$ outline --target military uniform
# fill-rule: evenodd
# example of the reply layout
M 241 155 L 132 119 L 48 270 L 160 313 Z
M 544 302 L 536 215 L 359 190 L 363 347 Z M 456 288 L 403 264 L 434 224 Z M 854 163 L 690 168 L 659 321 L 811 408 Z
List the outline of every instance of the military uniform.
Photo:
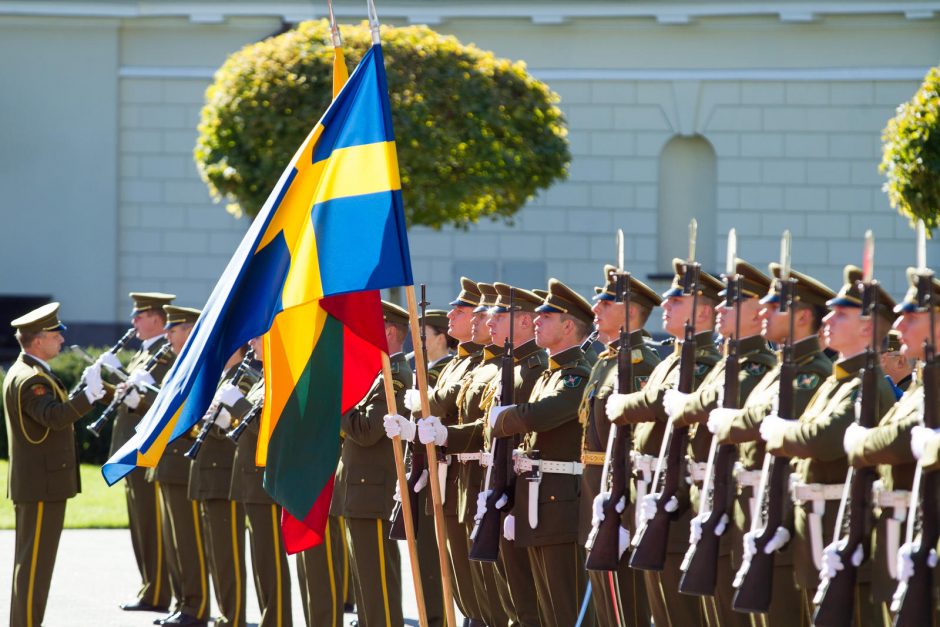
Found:
M 15 541 L 12 595 L 10 606 L 10 626 L 39 627 L 43 619 L 66 508 L 66 501 L 81 490 L 73 424 L 91 410 L 92 402 L 83 391 L 69 397 L 64 385 L 40 359 L 23 352 L 9 369 L 3 383 L 4 410 L 9 452 L 7 495 L 14 503 L 16 536 Z M 58 303 L 52 303 L 13 321 L 12 325 L 26 332 L 57 331 L 64 330 L 57 317 Z
M 288 627 L 292 624 L 289 569 L 280 528 L 281 509 L 269 496 L 262 486 L 264 468 L 256 465 L 256 453 L 261 421 L 256 418 L 250 423 L 238 440 L 232 468 L 230 499 L 243 507 L 250 535 L 251 553 L 255 587 L 261 612 L 259 627 Z M 234 425 L 245 419 L 256 406 L 260 407 L 264 401 L 264 382 L 262 378 L 253 385 L 246 396 L 227 409 L 232 416 Z
M 296 567 L 305 619 L 307 627 L 342 627 L 344 623 L 344 600 L 348 598 L 351 588 L 351 574 L 345 522 L 343 517 L 330 515 L 327 520 L 322 543 L 296 554 Z
M 236 448 L 234 443 L 225 436 L 226 432 L 216 424 L 212 424 L 197 457 L 191 462 L 189 475 L 188 498 L 198 503 L 205 535 L 206 553 L 217 605 L 221 615 L 215 624 L 239 626 L 245 625 L 245 593 L 246 571 L 244 546 L 245 528 L 245 516 L 241 505 L 230 499 L 232 468 Z M 241 377 L 239 387 L 245 394 L 259 378 L 249 373 Z M 231 383 L 237 372 L 237 366 L 222 375 L 220 384 Z
M 602 489 L 606 490 L 607 478 L 602 476 L 610 427 L 605 406 L 610 394 L 617 391 L 620 338 L 616 336 L 599 355 L 591 371 L 579 409 L 579 418 L 584 430 L 581 455 L 582 469 L 578 543 L 583 547 L 592 529 L 593 501 Z M 650 614 L 642 572 L 629 568 L 629 559 L 621 559 L 616 576 L 623 613 L 619 618 L 619 624 L 634 627 L 650 625 Z M 631 389 L 640 389 L 661 359 L 656 351 L 647 345 L 643 331 L 638 329 L 631 332 L 628 340 L 634 380 Z M 587 571 L 592 587 L 592 601 L 600 627 L 618 625 L 618 620 L 611 596 L 611 579 L 607 572 Z M 652 289 L 630 276 L 631 302 L 652 309 L 658 305 L 660 298 Z M 616 267 L 605 266 L 605 287 L 596 289 L 594 300 L 615 300 Z M 621 516 L 621 524 L 632 536 L 636 530 L 632 495 L 628 494 L 625 509 Z M 632 431 L 625 434 L 627 445 L 632 441 Z
M 160 610 L 169 608 L 172 596 L 163 537 L 164 531 L 160 513 L 159 486 L 146 480 L 146 469 L 136 468 L 124 477 L 124 486 L 127 503 L 129 527 L 134 552 L 141 578 L 141 585 L 137 593 L 138 605 Z M 143 402 L 136 408 L 132 409 L 123 404 L 119 405 L 112 429 L 109 456 L 113 456 L 136 432 L 136 428 L 149 406 Z M 143 341 L 141 347 L 132 357 L 126 367 L 127 373 L 132 373 L 144 367 L 167 343 L 163 335 Z M 158 293 L 132 292 L 128 294 L 134 303 L 133 315 L 157 309 L 172 302 L 174 295 Z M 149 370 L 155 381 L 162 380 L 172 364 L 172 358 L 165 358 Z

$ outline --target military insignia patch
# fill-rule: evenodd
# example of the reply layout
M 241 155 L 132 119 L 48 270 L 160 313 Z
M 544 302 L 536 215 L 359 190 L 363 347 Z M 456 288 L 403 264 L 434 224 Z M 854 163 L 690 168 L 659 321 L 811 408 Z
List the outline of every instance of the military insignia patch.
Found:
M 755 362 L 747 362 L 744 367 L 746 373 L 751 376 L 761 376 L 766 373 L 767 369 L 765 365 Z
M 649 376 L 634 376 L 634 389 L 639 390 L 643 389 L 648 382 Z
M 404 383 L 401 383 L 403 382 L 397 380 L 393 380 L 392 382 L 393 384 L 393 388 L 396 392 L 405 388 Z
M 567 375 L 562 378 L 563 383 L 566 388 L 576 388 L 582 383 L 583 377 L 575 375 Z
M 806 390 L 813 389 L 818 386 L 820 379 L 819 375 L 811 373 L 805 373 L 801 374 L 798 374 L 795 381 L 795 387 L 798 389 L 802 389 Z
M 700 378 L 706 375 L 709 369 L 709 365 L 704 363 L 696 363 L 694 370 L 694 377 Z
M 30 391 L 33 395 L 37 396 L 41 396 L 47 394 L 47 388 L 40 384 L 35 384 L 30 387 Z

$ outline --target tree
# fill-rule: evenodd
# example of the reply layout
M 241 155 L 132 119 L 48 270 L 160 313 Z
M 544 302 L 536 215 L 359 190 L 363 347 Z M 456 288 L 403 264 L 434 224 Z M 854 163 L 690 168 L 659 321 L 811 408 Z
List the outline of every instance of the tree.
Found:
M 940 224 L 940 67 L 935 67 L 928 72 L 923 83 L 911 100 L 898 106 L 895 117 L 888 122 L 882 136 L 884 147 L 880 170 L 888 177 L 885 186 L 892 206 L 912 221 L 923 220 L 929 234 Z
M 462 228 L 485 217 L 508 222 L 532 195 L 564 177 L 570 157 L 565 123 L 554 92 L 527 73 L 523 62 L 511 62 L 423 26 L 381 27 L 406 214 L 410 225 L 420 224 L 438 228 L 450 223 Z M 327 21 L 311 21 L 283 34 L 242 48 L 226 60 L 206 93 L 195 151 L 196 164 L 214 199 L 225 199 L 232 214 L 256 214 L 296 149 L 330 103 L 333 53 Z M 342 28 L 347 63 L 354 66 L 372 43 L 367 23 Z

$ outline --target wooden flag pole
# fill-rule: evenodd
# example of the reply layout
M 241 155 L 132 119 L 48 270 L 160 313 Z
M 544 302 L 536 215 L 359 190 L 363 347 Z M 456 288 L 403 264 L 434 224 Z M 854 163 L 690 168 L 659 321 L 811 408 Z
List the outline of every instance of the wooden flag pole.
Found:
M 426 451 L 435 525 L 444 601 L 446 624 L 452 626 L 457 625 L 454 608 L 453 590 L 446 548 L 445 524 L 441 489 L 438 472 L 437 450 L 433 442 L 426 445 Z M 415 289 L 412 284 L 405 287 L 409 316 L 409 323 L 415 354 L 416 374 L 421 404 L 422 416 L 427 417 L 431 415 L 429 404 L 426 366 L 421 358 L 421 343 Z M 406 518 L 406 528 L 410 521 Z M 403 497 L 403 502 L 408 499 Z
M 405 471 L 403 448 L 401 438 L 397 435 L 392 441 L 402 513 L 404 517 L 404 524 L 419 617 L 419 623 L 421 627 L 428 627 L 428 622 L 422 582 L 419 565 L 416 541 L 413 522 L 413 513 L 411 509 L 411 503 L 408 493 L 410 489 L 407 482 Z M 382 352 L 382 372 L 387 401 L 388 414 L 397 414 L 398 412 L 388 353 Z

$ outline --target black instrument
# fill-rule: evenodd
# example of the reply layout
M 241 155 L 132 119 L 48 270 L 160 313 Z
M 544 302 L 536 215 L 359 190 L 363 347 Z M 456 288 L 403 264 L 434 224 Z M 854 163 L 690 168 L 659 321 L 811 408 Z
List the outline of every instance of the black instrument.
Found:
M 206 412 L 201 420 L 200 429 L 192 446 L 184 454 L 185 457 L 195 460 L 198 456 L 199 452 L 210 432 L 223 407 L 221 403 L 219 403 Z M 246 353 L 229 382 L 235 387 L 239 387 L 245 377 L 251 376 L 255 381 L 262 376 L 258 372 L 252 369 L 251 364 L 254 359 L 255 354 L 253 349 L 249 349 Z
M 86 429 L 96 437 L 99 437 L 106 424 L 116 415 L 120 406 L 124 401 L 132 388 L 132 385 L 127 385 L 121 395 L 116 394 L 111 402 L 105 409 L 97 420 L 86 426 Z M 172 350 L 171 344 L 166 343 L 145 363 L 144 370 L 149 373 L 160 363 L 165 363 L 165 358 Z M 158 391 L 158 389 L 151 386 L 145 386 L 154 391 Z

